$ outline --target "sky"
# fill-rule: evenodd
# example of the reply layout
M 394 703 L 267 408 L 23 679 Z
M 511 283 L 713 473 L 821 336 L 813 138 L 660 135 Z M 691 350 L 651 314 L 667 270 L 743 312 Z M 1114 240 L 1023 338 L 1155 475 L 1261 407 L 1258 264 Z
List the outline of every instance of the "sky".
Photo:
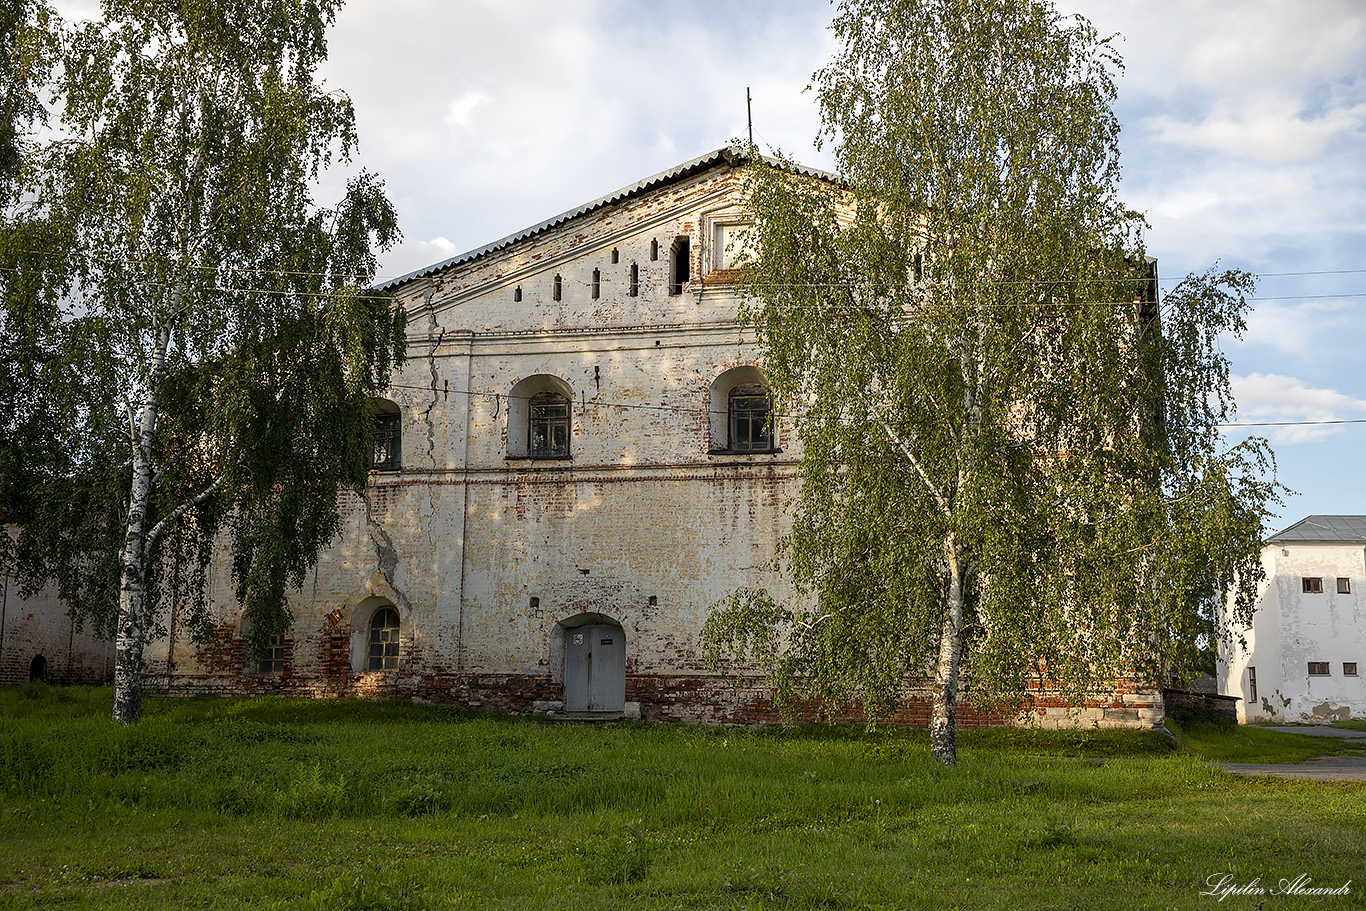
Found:
M 1286 494 L 1268 525 L 1277 530 L 1309 514 L 1366 514 L 1366 318 L 1366 2 L 1352 0 L 1055 0 L 1059 13 L 1086 15 L 1102 35 L 1113 35 L 1125 62 L 1116 109 L 1122 125 L 1123 198 L 1151 225 L 1144 239 L 1168 291 L 1184 276 L 1217 265 L 1260 275 L 1243 337 L 1223 339 L 1241 422 L 1287 422 L 1227 429 L 1232 443 L 1251 433 L 1270 439 Z M 398 210 L 405 240 L 381 258 L 383 277 L 393 277 L 477 247 L 724 145 L 746 133 L 746 88 L 753 94 L 754 140 L 812 166 L 832 168 L 831 150 L 813 147 L 821 124 L 814 97 L 803 89 L 837 48 L 828 27 L 834 8 L 822 0 L 415 0 L 351 0 L 337 16 L 322 74 L 329 89 L 347 92 L 355 106 L 361 145 L 354 164 L 379 174 Z M 318 188 L 322 205 L 339 197 L 347 171 L 335 170 Z M 94 3 L 59 3 L 68 14 L 93 11 Z

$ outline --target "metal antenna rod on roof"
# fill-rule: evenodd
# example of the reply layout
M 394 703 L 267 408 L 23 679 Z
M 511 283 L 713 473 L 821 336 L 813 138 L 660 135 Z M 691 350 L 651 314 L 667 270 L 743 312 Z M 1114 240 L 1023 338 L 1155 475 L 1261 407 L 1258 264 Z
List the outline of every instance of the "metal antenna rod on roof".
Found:
M 752 111 L 752 103 L 749 86 L 746 90 L 747 108 L 748 136 L 749 140 L 749 145 L 752 150 L 753 147 L 753 134 Z

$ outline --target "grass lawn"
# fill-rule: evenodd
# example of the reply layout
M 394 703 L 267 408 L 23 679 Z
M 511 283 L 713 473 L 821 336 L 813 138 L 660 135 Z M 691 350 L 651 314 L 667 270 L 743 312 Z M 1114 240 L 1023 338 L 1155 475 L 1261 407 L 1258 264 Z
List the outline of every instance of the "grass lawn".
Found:
M 276 699 L 149 701 L 142 725 L 122 730 L 108 722 L 110 691 L 29 686 L 0 691 L 0 908 L 516 909 L 529 908 L 807 909 L 916 908 L 1083 909 L 1360 908 L 1366 905 L 1366 784 L 1244 779 L 1223 774 L 1206 760 L 1299 760 L 1350 745 L 1250 728 L 1196 726 L 1176 731 L 1175 744 L 1160 734 L 999 730 L 960 734 L 960 765 L 948 770 L 930 764 L 925 733 L 841 727 L 751 730 L 626 724 L 615 727 L 553 725 L 401 703 L 299 702 Z M 1226 884 L 1280 891 L 1280 883 L 1307 876 L 1311 887 L 1351 884 L 1347 896 L 1207 895 L 1207 879 L 1226 875 Z

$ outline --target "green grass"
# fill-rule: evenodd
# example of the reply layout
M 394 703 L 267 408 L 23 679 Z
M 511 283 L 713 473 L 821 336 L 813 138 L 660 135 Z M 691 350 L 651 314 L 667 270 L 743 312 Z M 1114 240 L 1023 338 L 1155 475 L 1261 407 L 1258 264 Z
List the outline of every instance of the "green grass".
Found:
M 1354 881 L 1349 898 L 1268 897 L 1265 908 L 1361 907 L 1366 785 L 1234 778 L 1207 763 L 1210 758 L 1244 761 L 1261 751 L 1289 762 L 1342 745 L 1254 729 L 1194 724 L 1166 735 L 1138 732 L 993 730 L 960 733 L 960 765 L 950 770 L 930 764 L 925 733 L 841 727 L 751 730 L 646 725 L 560 726 L 405 703 L 244 700 L 149 700 L 143 724 L 124 730 L 107 722 L 110 691 L 32 687 L 0 690 L 0 910 L 38 908 L 398 909 L 571 908 L 800 909 L 815 908 L 1256 908 L 1264 896 L 1201 896 L 1210 875 L 1269 885 L 1305 874 L 1324 886 Z

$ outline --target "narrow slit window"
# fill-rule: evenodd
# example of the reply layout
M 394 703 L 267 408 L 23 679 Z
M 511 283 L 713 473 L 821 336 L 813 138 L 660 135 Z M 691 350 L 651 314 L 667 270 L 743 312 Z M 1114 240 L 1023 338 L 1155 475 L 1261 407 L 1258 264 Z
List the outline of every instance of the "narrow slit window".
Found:
M 522 302 L 522 289 L 520 285 L 515 287 L 514 292 L 514 302 Z
M 595 269 L 592 274 L 592 290 L 591 297 L 596 300 L 600 298 L 600 291 L 601 285 L 600 270 Z
M 616 265 L 619 261 L 619 252 L 617 248 L 613 248 L 611 252 L 611 263 Z
M 553 300 L 558 302 L 562 300 L 562 275 L 556 274 L 553 280 L 553 293 L 552 291 Z
M 630 271 L 630 278 L 629 293 L 631 297 L 637 297 L 639 294 L 639 269 L 638 264 L 632 263 Z
M 651 261 L 657 261 L 659 257 L 659 244 L 657 239 L 651 239 L 651 251 L 650 255 Z
M 1256 703 L 1258 698 L 1257 695 L 1257 686 L 1256 671 L 1255 667 L 1249 666 L 1248 671 L 1249 695 L 1248 701 L 1252 703 Z

